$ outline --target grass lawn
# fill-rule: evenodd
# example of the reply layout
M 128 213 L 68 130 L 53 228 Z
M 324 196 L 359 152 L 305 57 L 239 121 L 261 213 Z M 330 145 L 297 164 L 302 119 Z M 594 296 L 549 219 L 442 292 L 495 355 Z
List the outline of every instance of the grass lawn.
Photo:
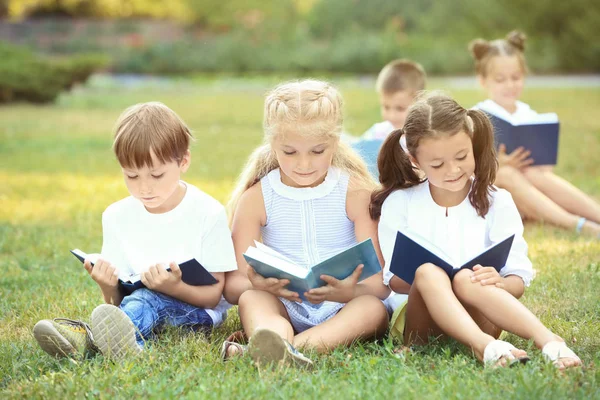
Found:
M 170 329 L 139 358 L 115 364 L 98 357 L 89 361 L 56 360 L 43 353 L 30 332 L 37 320 L 60 316 L 88 320 L 92 309 L 101 302 L 100 291 L 68 250 L 77 247 L 95 253 L 101 248 L 101 213 L 107 205 L 127 195 L 117 163 L 111 151 L 111 129 L 122 109 L 136 102 L 161 100 L 179 113 L 195 132 L 197 140 L 192 149 L 192 165 L 185 178 L 224 203 L 249 152 L 261 141 L 263 92 L 276 81 L 268 79 L 237 83 L 180 81 L 170 84 L 126 89 L 104 81 L 61 97 L 56 104 L 47 106 L 15 105 L 0 107 L 0 398 L 33 397 L 56 398 L 92 397 L 107 398 L 170 397 L 209 398 L 506 398 L 583 399 L 600 398 L 600 240 L 590 240 L 541 224 L 527 224 L 525 234 L 538 275 L 522 300 L 549 328 L 566 339 L 587 367 L 562 374 L 543 362 L 540 354 L 530 343 L 505 333 L 505 338 L 529 351 L 533 360 L 523 368 L 486 370 L 464 348 L 453 342 L 438 343 L 399 355 L 393 353 L 394 343 L 385 340 L 378 343 L 359 343 L 326 356 L 311 355 L 317 364 L 313 372 L 257 370 L 247 358 L 223 364 L 217 358 L 223 338 L 241 327 L 234 308 L 225 325 L 207 336 Z M 596 116 L 600 100 L 599 88 L 535 89 L 526 90 L 524 100 L 540 111 L 558 111 L 562 125 L 558 173 L 600 200 L 600 119 Z M 358 135 L 379 119 L 377 99 L 371 88 L 350 79 L 339 81 L 346 103 L 346 129 Z M 444 87 L 466 107 L 482 99 L 481 91 L 450 88 L 441 80 L 431 82 L 430 87 Z

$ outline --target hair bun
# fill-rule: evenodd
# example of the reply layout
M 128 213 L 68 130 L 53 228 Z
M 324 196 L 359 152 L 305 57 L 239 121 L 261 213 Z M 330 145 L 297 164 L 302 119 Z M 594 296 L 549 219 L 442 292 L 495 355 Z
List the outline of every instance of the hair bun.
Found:
M 526 35 L 520 31 L 518 30 L 514 30 L 507 34 L 505 40 L 510 44 L 516 48 L 524 52 L 525 46 Z
M 471 53 L 475 60 L 479 60 L 483 58 L 490 48 L 491 46 L 489 42 L 481 38 L 472 40 L 469 44 L 469 49 Z

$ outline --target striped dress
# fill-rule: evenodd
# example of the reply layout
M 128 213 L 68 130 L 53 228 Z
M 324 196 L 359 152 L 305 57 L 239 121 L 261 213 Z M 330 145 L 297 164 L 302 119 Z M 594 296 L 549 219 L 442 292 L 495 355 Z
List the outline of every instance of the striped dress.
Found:
M 313 188 L 293 188 L 282 183 L 279 169 L 274 170 L 260 180 L 266 213 L 266 224 L 261 229 L 263 243 L 291 259 L 298 265 L 308 268 L 356 244 L 354 224 L 348 217 L 346 211 L 346 196 L 349 179 L 349 174 L 331 166 L 323 183 Z M 306 301 L 298 303 L 281 298 L 294 329 L 298 334 L 333 317 L 345 304 L 327 301 L 316 305 Z

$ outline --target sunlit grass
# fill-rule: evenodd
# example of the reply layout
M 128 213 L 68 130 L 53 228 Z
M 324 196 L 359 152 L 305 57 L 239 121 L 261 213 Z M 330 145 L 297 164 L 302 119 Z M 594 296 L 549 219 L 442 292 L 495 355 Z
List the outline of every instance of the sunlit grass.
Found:
M 225 325 L 206 337 L 170 329 L 139 358 L 114 365 L 99 357 L 84 362 L 58 361 L 46 356 L 33 339 L 31 329 L 39 319 L 62 316 L 89 320 L 90 313 L 101 300 L 98 289 L 68 250 L 77 247 L 93 253 L 102 246 L 101 213 L 109 204 L 128 195 L 110 146 L 113 123 L 124 108 L 140 101 L 161 100 L 174 109 L 192 128 L 197 139 L 192 148 L 192 166 L 184 178 L 224 203 L 249 153 L 261 140 L 263 95 L 275 79 L 245 81 L 196 82 L 181 80 L 163 87 L 121 88 L 118 84 L 101 82 L 61 97 L 55 105 L 37 106 L 20 104 L 0 107 L 0 397 L 72 398 L 76 397 L 121 398 L 155 397 L 224 398 L 539 398 L 600 398 L 600 286 L 600 242 L 542 224 L 527 224 L 525 235 L 537 275 L 522 301 L 550 328 L 564 337 L 585 362 L 586 369 L 561 375 L 543 363 L 532 344 L 508 334 L 503 337 L 528 350 L 534 360 L 524 368 L 491 371 L 483 369 L 464 348 L 451 342 L 414 349 L 414 353 L 394 355 L 392 342 L 357 344 L 325 356 L 311 355 L 316 362 L 315 371 L 257 371 L 247 359 L 222 364 L 217 358 L 222 339 L 241 326 L 234 310 Z M 558 173 L 600 200 L 600 121 L 595 114 L 600 101 L 598 89 L 534 89 L 525 91 L 524 100 L 540 111 L 557 111 L 562 121 Z M 376 93 L 358 81 L 345 78 L 338 80 L 345 99 L 345 130 L 358 135 L 380 119 Z M 430 87 L 443 87 L 467 107 L 483 99 L 481 91 L 454 88 L 442 80 L 432 80 Z

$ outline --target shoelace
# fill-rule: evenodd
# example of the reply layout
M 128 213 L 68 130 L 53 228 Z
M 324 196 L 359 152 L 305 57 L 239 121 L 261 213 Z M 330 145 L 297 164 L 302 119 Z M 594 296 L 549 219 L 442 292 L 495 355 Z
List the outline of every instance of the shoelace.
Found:
M 93 334 L 89 325 L 82 321 L 78 320 L 74 320 L 66 318 L 54 318 L 54 321 L 58 322 L 62 322 L 75 327 L 81 327 L 85 330 L 86 334 L 86 339 L 89 345 L 93 350 L 97 351 L 99 350 L 96 346 L 94 341 Z

